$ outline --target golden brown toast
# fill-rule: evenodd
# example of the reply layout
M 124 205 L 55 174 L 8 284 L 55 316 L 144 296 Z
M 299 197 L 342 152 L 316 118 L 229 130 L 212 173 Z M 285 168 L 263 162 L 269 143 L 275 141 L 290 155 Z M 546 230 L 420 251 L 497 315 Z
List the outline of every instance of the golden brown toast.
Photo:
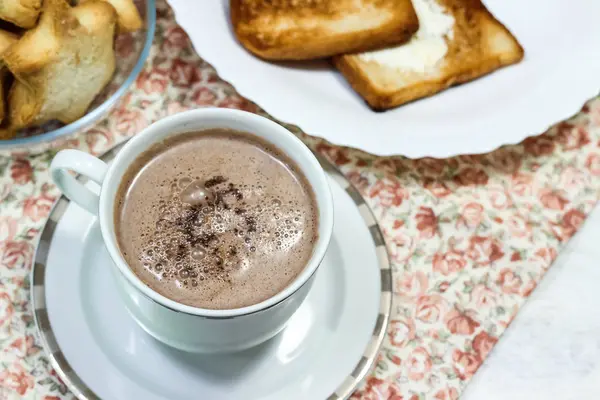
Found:
M 420 20 L 420 29 L 410 41 L 405 44 L 380 51 L 334 57 L 333 62 L 352 86 L 366 101 L 373 109 L 382 110 L 392 108 L 419 98 L 430 96 L 454 85 L 476 79 L 501 67 L 519 62 L 524 57 L 524 50 L 513 35 L 487 10 L 480 0 L 412 0 Z
M 262 58 L 272 60 L 302 60 L 328 57 L 337 54 L 366 51 L 404 42 L 409 39 L 418 28 L 418 20 L 410 0 L 230 0 L 230 13 L 234 31 L 241 44 L 251 52 Z
M 103 1 L 90 1 L 72 8 L 63 0 L 45 0 L 39 24 L 27 33 L 4 54 L 4 62 L 15 77 L 15 81 L 9 93 L 9 129 L 16 129 L 56 119 L 64 123 L 70 123 L 84 115 L 94 98 L 110 80 L 115 68 L 115 57 L 113 47 L 113 42 L 117 16 L 113 6 Z
M 0 0 L 0 19 L 8 21 L 22 28 L 31 28 L 35 26 L 42 6 L 42 0 Z

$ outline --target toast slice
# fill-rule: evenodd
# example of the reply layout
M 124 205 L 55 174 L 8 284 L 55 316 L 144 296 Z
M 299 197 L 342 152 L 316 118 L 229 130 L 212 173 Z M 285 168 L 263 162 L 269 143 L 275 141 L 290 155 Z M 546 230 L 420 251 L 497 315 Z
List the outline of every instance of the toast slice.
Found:
M 230 11 L 233 28 L 239 42 L 248 50 L 259 57 L 270 60 L 301 60 L 323 58 L 339 54 L 372 50 L 404 42 L 410 38 L 418 29 L 418 20 L 410 0 L 230 0 Z
M 56 119 L 64 123 L 70 123 L 83 116 L 95 97 L 110 80 L 115 68 L 115 57 L 113 45 L 117 16 L 113 6 L 103 1 L 90 1 L 72 8 L 63 0 L 45 0 L 44 7 L 38 26 L 28 32 L 14 45 L 9 48 L 4 56 L 4 62 L 15 77 L 15 81 L 9 93 L 9 119 L 10 129 L 18 129 Z
M 118 18 L 118 27 L 120 32 L 133 32 L 139 30 L 143 25 L 141 17 L 137 8 L 133 1 L 134 0 L 104 0 L 112 5 L 116 10 Z M 91 1 L 89 0 L 80 0 L 79 4 Z
M 342 73 L 356 92 L 360 94 L 374 110 L 383 110 L 395 107 L 414 100 L 435 94 L 454 85 L 472 80 L 505 66 L 519 62 L 524 57 L 524 50 L 513 35 L 487 10 L 480 0 L 412 0 L 420 20 L 420 29 L 410 41 L 402 45 L 373 52 L 338 56 L 333 59 L 333 63 Z
M 31 28 L 35 26 L 42 6 L 42 0 L 0 0 L 0 19 L 10 22 L 22 28 Z

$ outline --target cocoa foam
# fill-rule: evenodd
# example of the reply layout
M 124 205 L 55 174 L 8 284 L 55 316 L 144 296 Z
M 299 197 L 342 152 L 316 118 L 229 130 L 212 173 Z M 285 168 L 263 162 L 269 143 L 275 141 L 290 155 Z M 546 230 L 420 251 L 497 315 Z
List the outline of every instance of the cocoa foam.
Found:
M 125 174 L 117 195 L 115 223 L 120 249 L 133 272 L 152 289 L 175 301 L 196 307 L 214 309 L 231 309 L 255 304 L 273 296 L 289 285 L 305 267 L 312 254 L 317 235 L 318 215 L 315 198 L 306 179 L 290 159 L 272 146 L 244 133 L 225 130 L 211 130 L 172 137 L 151 148 L 136 159 Z

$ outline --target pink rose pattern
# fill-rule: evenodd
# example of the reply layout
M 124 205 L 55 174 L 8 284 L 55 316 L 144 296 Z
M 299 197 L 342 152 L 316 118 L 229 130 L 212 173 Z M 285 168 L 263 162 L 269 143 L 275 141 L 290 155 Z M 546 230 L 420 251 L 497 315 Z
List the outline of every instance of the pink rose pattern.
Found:
M 456 157 L 444 160 L 376 157 L 359 151 L 337 147 L 321 139 L 306 136 L 295 127 L 287 125 L 309 145 L 336 164 L 365 196 L 381 225 L 393 263 L 395 299 L 387 335 L 375 369 L 352 397 L 365 400 L 401 400 L 421 399 L 456 400 L 565 243 L 580 228 L 600 195 L 600 98 L 589 101 L 579 115 L 550 129 L 547 133 L 484 155 Z M 73 397 L 49 365 L 37 341 L 29 303 L 29 276 L 35 241 L 58 194 L 49 178 L 47 168 L 55 150 L 31 156 L 21 154 L 0 158 L 0 338 L 3 344 L 0 356 L 0 398 L 60 400 Z M 60 144 L 97 154 L 131 136 L 156 119 L 188 109 L 209 106 L 237 108 L 267 115 L 255 105 L 237 94 L 231 86 L 219 79 L 214 69 L 196 56 L 186 34 L 176 25 L 171 11 L 164 1 L 159 1 L 154 55 L 121 105 L 104 121 L 86 133 Z M 119 43 L 120 56 L 125 56 L 131 44 Z

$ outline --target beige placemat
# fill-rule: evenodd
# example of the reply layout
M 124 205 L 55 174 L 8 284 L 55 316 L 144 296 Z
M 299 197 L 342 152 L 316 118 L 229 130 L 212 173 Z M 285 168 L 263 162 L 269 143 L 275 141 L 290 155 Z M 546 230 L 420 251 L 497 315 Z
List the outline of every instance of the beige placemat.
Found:
M 375 157 L 355 150 L 336 147 L 320 139 L 310 137 L 287 125 L 310 145 L 333 161 L 366 197 L 385 233 L 388 249 L 393 259 L 395 296 L 391 324 L 375 370 L 354 397 L 358 399 L 456 399 L 544 274 L 566 241 L 577 231 L 598 200 L 600 183 L 600 99 L 590 101 L 576 118 L 558 125 L 542 136 L 480 156 L 465 156 L 442 160 Z M 41 154 L 0 159 L 0 356 L 0 397 L 54 400 L 69 398 L 66 387 L 51 370 L 37 341 L 29 301 L 29 271 L 35 242 L 58 192 L 49 180 L 48 167 L 54 151 Z M 264 114 L 256 105 L 238 95 L 231 86 L 220 80 L 213 68 L 198 57 L 164 0 L 158 1 L 158 24 L 155 42 L 147 65 L 121 106 L 89 133 L 55 144 L 83 149 L 98 154 L 163 116 L 194 107 L 212 106 L 237 108 Z M 118 51 L 127 52 L 127 46 L 121 46 Z

